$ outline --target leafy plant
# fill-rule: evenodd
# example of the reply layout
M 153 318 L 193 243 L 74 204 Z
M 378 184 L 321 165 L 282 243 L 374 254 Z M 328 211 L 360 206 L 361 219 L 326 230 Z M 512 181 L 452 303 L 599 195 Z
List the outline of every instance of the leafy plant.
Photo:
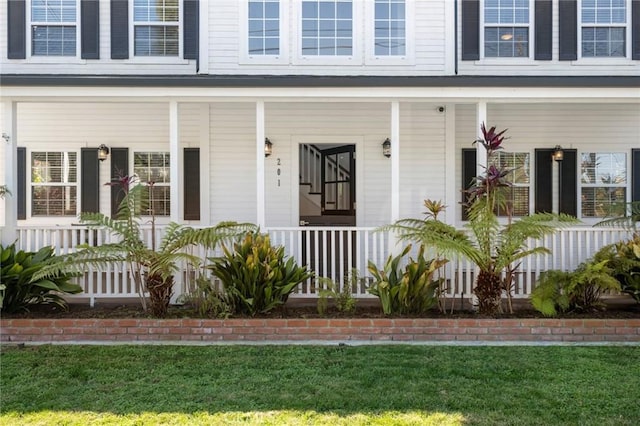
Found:
M 99 246 L 80 245 L 75 253 L 64 256 L 41 272 L 40 277 L 45 277 L 65 271 L 82 274 L 88 265 L 100 268 L 112 263 L 126 262 L 137 289 L 144 311 L 148 310 L 156 317 L 165 317 L 173 292 L 174 274 L 179 271 L 180 263 L 195 265 L 196 270 L 202 259 L 190 253 L 186 249 L 197 245 L 212 250 L 221 242 L 232 240 L 250 229 L 255 229 L 255 225 L 230 222 L 222 222 L 215 226 L 201 229 L 196 229 L 172 222 L 167 225 L 160 242 L 156 244 L 155 215 L 151 215 L 151 231 L 152 239 L 149 246 L 143 239 L 142 223 L 144 219 L 142 214 L 154 211 L 147 200 L 151 184 L 142 184 L 133 177 L 125 176 L 112 184 L 119 186 L 124 194 L 115 220 L 101 213 L 81 213 L 81 221 L 89 226 L 106 230 L 119 241 L 112 243 L 106 243 Z M 147 293 L 149 297 L 149 305 L 146 298 Z
M 434 307 L 438 302 L 437 291 L 443 278 L 434 279 L 435 272 L 448 261 L 436 259 L 427 260 L 424 255 L 424 246 L 420 246 L 416 259 L 410 258 L 407 264 L 403 266 L 404 257 L 411 251 L 412 245 L 408 245 L 400 254 L 394 257 L 390 255 L 381 271 L 373 262 L 369 261 L 368 268 L 373 277 L 373 282 L 368 291 L 380 299 L 384 314 L 388 315 L 395 314 L 420 314 Z
M 400 239 L 418 242 L 434 249 L 442 256 L 460 255 L 475 263 L 479 270 L 475 283 L 474 292 L 478 299 L 478 309 L 481 314 L 493 315 L 502 311 L 502 294 L 506 291 L 510 301 L 511 281 L 522 259 L 535 254 L 547 254 L 551 252 L 545 247 L 528 248 L 527 243 L 528 239 L 539 239 L 556 231 L 558 227 L 570 225 L 579 222 L 574 217 L 564 214 L 538 213 L 513 220 L 510 207 L 506 199 L 505 190 L 511 185 L 505 177 L 514 170 L 503 170 L 492 164 L 497 151 L 503 149 L 504 134 L 506 130 L 497 133 L 494 126 L 487 131 L 483 123 L 482 128 L 483 138 L 476 141 L 486 149 L 489 167 L 474 183 L 469 190 L 469 221 L 464 232 L 439 220 L 437 216 L 431 215 L 424 220 L 416 219 L 403 219 L 383 228 L 394 231 Z M 507 225 L 500 225 L 496 211 L 503 211 L 507 213 Z
M 620 284 L 611 274 L 612 270 L 608 266 L 608 260 L 602 261 L 589 261 L 582 263 L 574 272 L 566 272 L 554 270 L 546 271 L 542 273 L 530 298 L 533 307 L 546 316 L 554 316 L 561 312 L 573 310 L 587 311 L 601 308 L 601 295 L 606 291 L 620 291 Z
M 200 317 L 217 318 L 228 318 L 235 310 L 232 299 L 227 294 L 217 289 L 211 279 L 200 274 L 195 280 L 195 288 L 180 297 L 180 301 L 187 305 L 192 306 Z
M 82 287 L 69 282 L 74 275 L 69 273 L 61 273 L 44 278 L 40 278 L 33 276 L 38 272 L 54 257 L 53 247 L 43 247 L 37 252 L 16 251 L 15 243 L 7 247 L 0 246 L 0 282 L 3 286 L 0 290 L 0 305 L 3 312 L 12 313 L 23 311 L 29 311 L 30 306 L 45 304 L 54 304 L 64 309 L 68 308 L 66 302 L 60 293 L 75 294 L 82 292 Z
M 301 282 L 311 277 L 312 273 L 308 271 L 306 266 L 302 267 L 298 266 L 292 256 L 285 260 L 284 246 L 272 247 L 269 236 L 255 232 L 246 233 L 244 240 L 234 244 L 234 251 L 229 250 L 223 243 L 224 256 L 212 259 L 211 269 L 214 275 L 220 279 L 226 292 L 236 309 L 236 313 L 241 313 L 253 316 L 259 313 L 264 313 L 284 304 L 290 295 Z
M 604 247 L 595 254 L 594 259 L 608 261 L 608 266 L 611 270 L 612 276 L 617 279 L 621 286 L 621 291 L 630 295 L 640 304 L 640 234 L 636 233 L 631 239 L 613 244 Z
M 360 280 L 357 269 L 353 268 L 344 285 L 340 289 L 340 285 L 331 279 L 323 277 L 318 279 L 319 283 L 322 288 L 318 293 L 317 309 L 319 314 L 325 314 L 328 307 L 328 299 L 332 299 L 337 310 L 342 313 L 350 314 L 355 312 L 357 303 L 357 299 L 353 295 L 353 289 L 359 284 Z

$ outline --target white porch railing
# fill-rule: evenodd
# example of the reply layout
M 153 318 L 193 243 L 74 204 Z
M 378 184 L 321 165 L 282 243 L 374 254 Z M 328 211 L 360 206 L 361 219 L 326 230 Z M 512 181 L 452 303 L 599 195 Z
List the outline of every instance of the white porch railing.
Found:
M 265 229 L 271 236 L 272 245 L 284 245 L 286 254 L 294 257 L 299 265 L 308 265 L 318 276 L 330 278 L 344 286 L 351 271 L 355 269 L 361 279 L 351 290 L 355 297 L 373 297 L 366 293 L 370 275 L 367 269 L 368 260 L 381 268 L 391 252 L 399 252 L 402 248 L 394 244 L 389 232 L 376 232 L 374 228 L 356 227 L 329 228 L 325 227 L 275 227 Z M 528 241 L 528 247 L 545 246 L 553 252 L 548 255 L 531 256 L 523 260 L 518 270 L 514 285 L 514 298 L 526 298 L 530 294 L 540 272 L 550 269 L 572 270 L 602 247 L 631 236 L 631 232 L 623 229 L 579 227 L 562 230 L 541 240 Z M 19 227 L 17 245 L 20 249 L 34 251 L 44 246 L 54 246 L 57 254 L 72 253 L 80 243 L 96 245 L 112 242 L 111 236 L 102 230 L 89 229 L 82 226 L 57 226 L 48 228 L 36 227 Z M 85 293 L 74 297 L 88 297 L 92 305 L 96 299 L 115 298 L 136 298 L 137 294 L 126 264 L 114 264 L 103 270 L 88 268 L 82 283 Z M 464 259 L 452 259 L 442 270 L 447 283 L 447 294 L 452 297 L 471 297 L 476 270 L 475 265 Z M 299 285 L 293 297 L 316 298 L 319 289 L 317 280 L 311 279 Z M 187 291 L 188 270 L 176 277 L 175 293 L 179 295 Z M 201 248 L 194 248 L 194 253 L 204 258 L 220 254 L 206 251 Z M 144 241 L 151 241 L 151 229 L 145 229 Z M 157 241 L 160 241 L 163 229 L 159 226 L 156 231 Z

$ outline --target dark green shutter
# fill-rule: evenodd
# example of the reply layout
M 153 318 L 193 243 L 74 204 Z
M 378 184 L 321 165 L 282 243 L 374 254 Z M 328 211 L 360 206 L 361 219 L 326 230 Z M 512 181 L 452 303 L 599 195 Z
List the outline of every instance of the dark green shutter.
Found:
M 184 165 L 184 220 L 200 220 L 200 165 L 199 148 L 185 148 L 183 157 Z
M 80 29 L 81 33 L 81 59 L 99 59 L 99 2 L 95 0 L 81 0 L 81 9 L 80 13 L 81 17 Z
M 111 183 L 117 183 L 121 177 L 129 175 L 128 166 L 128 148 L 112 148 L 110 153 L 111 159 Z M 111 213 L 112 217 L 117 217 L 118 208 L 124 196 L 123 188 L 119 185 L 111 185 Z
M 26 219 L 26 190 L 27 186 L 26 184 L 27 178 L 26 155 L 26 148 L 18 146 L 17 151 L 17 219 L 22 220 Z
M 632 201 L 636 202 L 640 202 L 640 149 L 632 149 L 632 168 L 631 172 L 632 180 Z
M 26 59 L 26 4 L 25 0 L 9 0 L 7 4 L 7 34 L 8 38 L 7 53 L 7 59 Z
M 462 51 L 461 56 L 462 60 L 479 60 L 479 53 L 480 11 L 480 4 L 479 0 L 461 0 L 461 15 Z
M 631 13 L 632 35 L 632 60 L 640 60 L 640 0 L 633 0 L 631 7 Z
M 198 59 L 199 47 L 199 0 L 184 0 L 183 7 L 183 13 L 184 15 L 183 20 L 184 24 L 183 29 L 183 40 L 184 44 L 183 53 L 184 59 Z
M 561 0 L 559 3 L 559 60 L 577 60 L 577 0 Z
M 96 148 L 81 148 L 81 178 L 80 182 L 81 200 L 81 212 L 85 212 L 94 213 L 99 212 L 99 167 L 98 152 Z
M 129 8 L 127 0 L 111 0 L 111 16 L 110 20 L 111 28 L 111 59 L 129 59 Z
M 564 149 L 564 159 L 560 162 L 559 205 L 559 212 L 575 216 L 577 216 L 577 199 L 578 195 L 577 180 L 577 169 L 578 165 L 577 156 L 577 151 L 574 149 Z
M 465 191 L 475 184 L 475 180 L 477 176 L 477 150 L 472 148 L 466 148 L 462 150 L 462 220 L 468 220 L 468 210 L 467 205 L 469 198 L 469 194 Z
M 552 0 L 535 0 L 535 60 L 552 60 Z
M 552 155 L 554 151 L 553 149 L 535 149 L 535 192 L 534 209 L 536 213 L 548 213 L 553 211 L 553 193 L 552 176 L 553 164 Z

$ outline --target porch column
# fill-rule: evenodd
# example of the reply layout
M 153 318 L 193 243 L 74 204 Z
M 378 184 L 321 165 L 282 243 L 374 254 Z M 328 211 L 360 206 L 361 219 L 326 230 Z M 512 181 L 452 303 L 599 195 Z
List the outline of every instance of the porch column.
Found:
M 482 139 L 482 136 L 480 128 L 483 123 L 490 127 L 487 121 L 487 105 L 486 101 L 482 101 L 477 103 L 476 108 L 476 129 L 477 139 Z M 485 169 L 487 165 L 487 158 L 486 151 L 481 144 L 476 144 L 477 156 L 477 164 L 476 175 L 481 176 L 485 173 Z
M 394 100 L 391 104 L 391 187 L 391 222 L 393 223 L 400 219 L 400 117 L 399 102 Z
M 180 187 L 181 189 L 180 168 L 179 132 L 178 109 L 178 101 L 169 101 L 169 143 L 170 165 L 170 219 L 174 222 L 180 222 L 181 204 L 182 206 Z
M 456 122 L 455 117 L 456 113 L 455 104 L 447 104 L 445 107 L 445 201 L 445 205 L 449 206 L 445 212 L 445 222 L 451 225 L 455 225 L 458 214 L 456 214 L 460 193 L 456 189 L 456 176 L 459 169 L 456 165 Z
M 265 203 L 266 199 L 265 194 L 265 120 L 264 101 L 257 101 L 256 104 L 256 186 L 256 196 L 257 210 L 256 223 L 260 228 L 264 228 L 266 225 L 266 214 Z
M 17 165 L 17 103 L 7 100 L 2 103 L 2 126 L 0 143 L 4 144 L 4 184 L 11 193 L 11 195 L 7 195 L 0 202 L 4 201 L 4 224 L 0 222 L 1 229 L 0 234 L 3 245 L 8 245 L 14 242 L 17 237 L 18 186 Z

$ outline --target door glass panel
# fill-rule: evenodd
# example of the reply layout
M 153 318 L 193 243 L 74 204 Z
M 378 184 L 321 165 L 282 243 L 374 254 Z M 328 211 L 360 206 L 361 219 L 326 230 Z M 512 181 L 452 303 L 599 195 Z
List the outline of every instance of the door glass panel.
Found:
M 337 180 L 337 172 L 336 165 L 337 157 L 334 153 L 334 155 L 327 155 L 325 163 L 325 181 L 331 182 Z
M 325 201 L 325 211 L 336 210 L 337 208 L 337 201 L 336 197 L 337 187 L 338 184 L 334 183 L 325 183 L 325 195 L 324 193 Z
M 350 203 L 351 198 L 350 195 L 350 182 L 346 182 L 342 183 L 337 183 L 337 210 L 347 210 L 351 208 Z

